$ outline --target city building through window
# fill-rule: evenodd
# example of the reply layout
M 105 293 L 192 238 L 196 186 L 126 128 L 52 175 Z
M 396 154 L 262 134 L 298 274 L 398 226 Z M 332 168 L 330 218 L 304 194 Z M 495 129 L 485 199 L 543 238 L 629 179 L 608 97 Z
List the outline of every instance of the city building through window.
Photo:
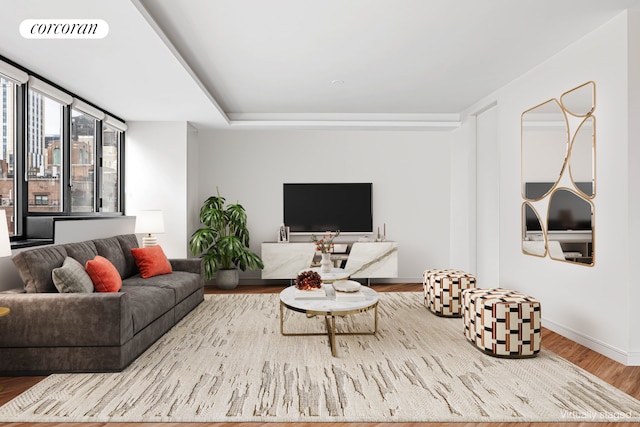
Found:
M 4 210 L 10 234 L 18 239 L 29 236 L 25 219 L 30 216 L 91 215 L 122 215 L 124 210 L 122 200 L 123 164 L 121 160 L 124 147 L 126 124 L 98 107 L 83 100 L 0 56 L 0 209 Z

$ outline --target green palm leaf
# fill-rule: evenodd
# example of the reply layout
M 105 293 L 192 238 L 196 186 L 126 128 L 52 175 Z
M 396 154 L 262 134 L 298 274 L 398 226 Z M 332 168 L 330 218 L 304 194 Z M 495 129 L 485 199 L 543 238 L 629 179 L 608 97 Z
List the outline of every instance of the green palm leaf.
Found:
M 219 269 L 227 269 L 236 267 L 244 271 L 248 269 L 263 269 L 264 265 L 260 257 L 249 250 L 249 233 L 247 225 L 247 215 L 243 206 L 238 203 L 225 205 L 226 201 L 218 192 L 218 196 L 212 196 L 205 200 L 200 210 L 200 220 L 203 227 L 194 232 L 189 241 L 189 248 L 192 254 L 201 256 L 204 261 L 204 276 L 209 281 Z

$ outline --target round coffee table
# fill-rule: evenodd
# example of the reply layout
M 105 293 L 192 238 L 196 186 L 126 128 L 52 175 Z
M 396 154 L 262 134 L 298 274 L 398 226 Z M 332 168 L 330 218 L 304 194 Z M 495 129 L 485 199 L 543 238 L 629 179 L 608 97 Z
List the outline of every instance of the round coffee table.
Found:
M 336 298 L 336 292 L 331 285 L 326 283 L 322 285 L 326 295 L 313 298 L 296 298 L 298 291 L 294 286 L 287 287 L 280 294 L 280 330 L 282 335 L 289 336 L 307 336 L 328 335 L 332 356 L 336 356 L 335 335 L 374 335 L 377 331 L 377 308 L 379 300 L 377 292 L 368 287 L 362 286 L 359 291 L 364 295 L 364 299 L 354 300 Z M 284 331 L 284 308 L 307 315 L 307 317 L 318 316 L 325 316 L 326 332 L 310 333 L 289 333 Z M 374 321 L 373 330 L 353 332 L 336 332 L 335 318 L 364 312 L 374 309 Z

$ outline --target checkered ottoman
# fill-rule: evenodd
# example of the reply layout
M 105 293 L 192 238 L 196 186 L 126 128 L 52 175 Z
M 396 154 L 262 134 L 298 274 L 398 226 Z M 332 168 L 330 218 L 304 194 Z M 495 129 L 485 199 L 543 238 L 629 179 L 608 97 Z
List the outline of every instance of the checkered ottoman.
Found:
M 477 289 L 463 290 L 462 297 L 464 333 L 466 338 L 487 354 L 500 357 L 533 357 L 539 353 L 541 345 L 541 307 L 540 302 L 533 298 L 512 290 L 502 289 Z
M 461 292 L 466 289 L 475 288 L 476 282 L 476 278 L 472 275 L 459 270 L 443 269 L 430 269 L 423 272 L 424 304 L 434 313 L 441 316 L 462 317 Z

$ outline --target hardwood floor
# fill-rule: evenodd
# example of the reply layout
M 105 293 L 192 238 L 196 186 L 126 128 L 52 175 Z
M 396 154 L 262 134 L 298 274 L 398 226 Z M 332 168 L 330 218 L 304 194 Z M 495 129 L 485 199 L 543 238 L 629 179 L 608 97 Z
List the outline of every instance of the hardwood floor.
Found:
M 547 329 L 543 329 L 542 342 L 543 347 L 552 351 L 634 397 L 640 400 L 640 367 L 628 367 L 614 361 Z M 231 427 L 281 427 L 306 426 L 321 427 L 325 426 L 338 427 L 425 427 L 440 426 L 461 427 L 482 426 L 503 427 L 550 426 L 554 423 L 389 423 L 231 423 L 143 423 L 144 427 L 198 426 Z M 0 393 L 0 406 L 39 382 L 46 377 L 0 377 L 0 383 L 4 388 Z M 225 291 L 210 287 L 206 288 L 205 293 L 210 294 L 237 293 L 279 293 L 285 285 L 243 285 L 231 291 Z M 397 283 L 371 286 L 378 292 L 422 292 L 422 283 Z M 22 427 L 35 425 L 57 427 L 64 423 L 0 423 L 0 426 Z M 588 423 L 560 423 L 563 427 L 576 426 L 587 427 L 620 425 L 616 423 Z M 109 423 L 108 427 L 138 427 L 143 424 L 129 423 Z M 96 427 L 105 425 L 105 423 L 80 423 L 73 426 L 82 427 Z

